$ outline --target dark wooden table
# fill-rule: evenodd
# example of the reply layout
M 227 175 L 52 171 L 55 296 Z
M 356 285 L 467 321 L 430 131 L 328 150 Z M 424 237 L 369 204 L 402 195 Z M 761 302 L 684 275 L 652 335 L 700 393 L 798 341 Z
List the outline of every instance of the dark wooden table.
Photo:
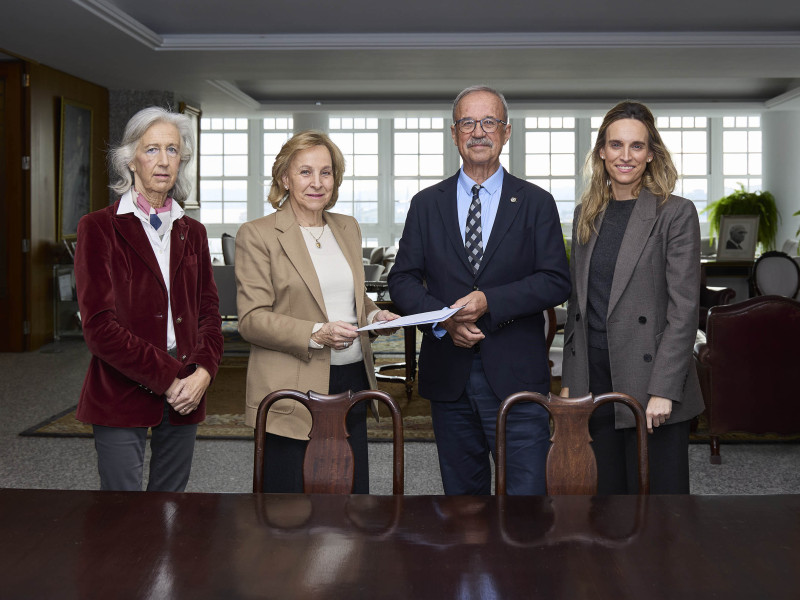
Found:
M 4 598 L 279 598 L 390 598 L 395 599 L 504 598 L 782 599 L 800 596 L 800 496 L 550 497 L 338 496 L 134 493 L 0 489 L 0 596 Z

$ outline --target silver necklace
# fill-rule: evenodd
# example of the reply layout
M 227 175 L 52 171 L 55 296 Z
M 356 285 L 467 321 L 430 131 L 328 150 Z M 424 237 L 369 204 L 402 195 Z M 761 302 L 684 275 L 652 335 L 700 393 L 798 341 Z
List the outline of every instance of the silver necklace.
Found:
M 322 229 L 319 236 L 315 236 L 310 230 L 310 229 L 305 227 L 301 225 L 301 228 L 309 234 L 314 240 L 315 244 L 317 248 L 321 248 L 321 244 L 320 240 L 324 232 L 326 224 L 323 224 Z

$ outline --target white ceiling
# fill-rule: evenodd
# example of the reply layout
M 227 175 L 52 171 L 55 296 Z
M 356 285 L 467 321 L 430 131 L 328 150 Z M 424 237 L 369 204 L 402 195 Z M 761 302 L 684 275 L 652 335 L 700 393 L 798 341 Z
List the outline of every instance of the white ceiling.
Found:
M 500 0 L 492 3 L 475 0 L 402 0 L 392 3 L 375 0 L 99 0 L 0 0 L 0 52 L 36 61 L 111 89 L 172 90 L 180 97 L 201 104 L 205 114 L 250 114 L 288 107 L 341 106 L 446 106 L 461 88 L 476 83 L 489 83 L 505 93 L 513 107 L 609 103 L 628 96 L 659 104 L 732 103 L 783 109 L 800 109 L 800 2 L 789 0 L 683 0 L 625 3 L 602 0 Z

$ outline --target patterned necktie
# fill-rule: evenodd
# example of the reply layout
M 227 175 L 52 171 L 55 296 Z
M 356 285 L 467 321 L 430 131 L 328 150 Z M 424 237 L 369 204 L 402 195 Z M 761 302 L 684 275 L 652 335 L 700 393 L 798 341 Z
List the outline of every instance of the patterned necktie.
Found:
M 162 224 L 162 220 L 161 219 L 156 213 L 152 213 L 149 217 L 150 222 L 153 227 L 157 232 L 159 228 L 160 228 Z
M 467 252 L 467 257 L 473 269 L 474 273 L 478 272 L 483 253 L 481 218 L 481 203 L 479 195 L 480 185 L 474 185 L 472 188 L 472 201 L 470 205 L 466 222 L 465 235 L 465 248 Z

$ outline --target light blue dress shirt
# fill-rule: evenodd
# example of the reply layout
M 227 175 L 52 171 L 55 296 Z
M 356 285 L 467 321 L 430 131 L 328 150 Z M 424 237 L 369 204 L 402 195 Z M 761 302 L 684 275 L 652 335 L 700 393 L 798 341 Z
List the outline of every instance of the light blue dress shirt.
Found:
M 484 182 L 479 192 L 481 203 L 481 231 L 482 245 L 485 252 L 498 209 L 504 178 L 504 170 L 501 166 L 497 171 Z M 462 241 L 463 242 L 465 238 L 466 221 L 470 205 L 472 201 L 472 187 L 477 183 L 466 175 L 462 169 L 459 173 L 457 187 L 457 203 L 458 219 Z M 438 339 L 446 335 L 446 330 L 438 323 L 433 326 L 432 332 Z

